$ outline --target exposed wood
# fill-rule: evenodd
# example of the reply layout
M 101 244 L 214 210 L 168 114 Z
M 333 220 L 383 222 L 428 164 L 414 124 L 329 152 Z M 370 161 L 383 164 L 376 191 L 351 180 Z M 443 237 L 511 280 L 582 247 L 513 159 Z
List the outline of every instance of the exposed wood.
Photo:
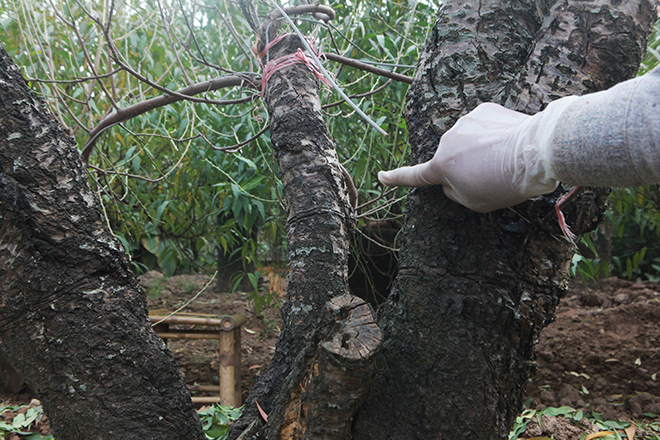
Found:
M 230 315 L 220 318 L 205 318 L 182 316 L 175 315 L 171 316 L 167 315 L 150 315 L 149 318 L 152 323 L 161 323 L 186 325 L 194 325 L 218 327 L 223 331 L 230 331 L 245 324 L 246 320 L 246 316 L 243 314 Z
M 157 335 L 163 339 L 219 339 L 221 334 L 225 332 L 212 332 L 204 330 L 200 330 L 190 329 L 192 330 L 169 331 L 165 332 L 161 332 L 157 331 Z
M 382 333 L 376 322 L 371 308 L 363 299 L 350 295 L 344 295 L 332 299 L 326 306 L 329 316 L 326 326 L 332 329 L 320 344 L 316 359 L 311 368 L 311 375 L 307 384 L 303 385 L 301 413 L 308 438 L 333 440 L 350 439 L 353 416 L 367 395 L 374 369 L 374 357 L 379 351 L 382 339 Z
M 207 397 L 203 396 L 194 396 L 193 395 L 192 400 L 194 404 L 208 404 L 221 403 L 222 400 L 220 396 L 211 396 Z
M 219 377 L 221 405 L 237 407 L 242 404 L 241 386 L 241 340 L 240 327 L 230 332 L 220 332 L 219 343 L 220 348 L 219 351 L 220 356 L 219 367 Z
M 190 385 L 187 387 L 191 390 L 189 391 L 208 392 L 217 392 L 218 390 L 218 386 L 216 385 Z M 220 399 L 219 396 L 216 398 Z

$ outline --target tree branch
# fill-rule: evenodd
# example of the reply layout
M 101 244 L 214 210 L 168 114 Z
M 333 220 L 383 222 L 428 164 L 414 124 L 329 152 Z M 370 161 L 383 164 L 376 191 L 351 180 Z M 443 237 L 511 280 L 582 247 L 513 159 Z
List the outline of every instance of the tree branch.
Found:
M 321 18 L 325 22 L 332 20 L 337 16 L 334 10 L 328 6 L 317 4 L 304 4 L 290 7 L 286 7 L 282 8 L 286 14 L 290 16 L 293 15 L 313 14 L 316 16 L 318 13 L 326 17 Z M 269 21 L 275 20 L 282 16 L 279 10 L 273 10 L 269 17 Z
M 322 56 L 329 60 L 338 62 L 342 64 L 385 77 L 408 84 L 412 84 L 413 78 L 408 76 L 393 72 L 383 69 L 349 58 L 337 54 L 329 53 L 323 53 Z
M 254 89 L 254 85 L 244 77 L 236 76 L 227 76 L 200 83 L 194 84 L 185 88 L 181 89 L 174 94 L 164 95 L 146 100 L 122 109 L 106 117 L 90 132 L 90 136 L 82 151 L 82 160 L 87 163 L 97 139 L 103 131 L 115 125 L 154 109 L 168 105 L 182 100 L 187 97 L 228 87 L 249 85 Z M 254 95 L 249 97 L 238 99 L 213 102 L 218 105 L 237 104 L 247 102 L 254 99 L 258 95 Z

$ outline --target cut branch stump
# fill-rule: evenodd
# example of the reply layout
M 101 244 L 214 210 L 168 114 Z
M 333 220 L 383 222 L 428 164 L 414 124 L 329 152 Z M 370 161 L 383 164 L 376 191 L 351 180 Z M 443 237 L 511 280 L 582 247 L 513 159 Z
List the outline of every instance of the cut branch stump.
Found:
M 347 294 L 331 298 L 325 306 L 326 315 L 324 323 L 328 330 L 325 338 L 321 341 L 306 378 L 300 384 L 300 392 L 294 393 L 294 398 L 287 406 L 287 421 L 282 432 L 281 439 L 346 440 L 352 438 L 350 433 L 354 415 L 368 394 L 374 367 L 375 356 L 379 353 L 383 335 L 375 320 L 371 307 L 363 299 Z

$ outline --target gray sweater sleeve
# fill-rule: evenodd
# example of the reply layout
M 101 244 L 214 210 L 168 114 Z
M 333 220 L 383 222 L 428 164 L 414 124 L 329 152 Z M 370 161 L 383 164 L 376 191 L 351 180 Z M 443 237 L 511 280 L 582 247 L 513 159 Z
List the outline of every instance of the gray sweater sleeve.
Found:
M 619 84 L 608 90 L 583 96 L 571 103 L 559 118 L 552 142 L 551 165 L 557 180 L 577 186 L 637 186 L 660 183 L 660 66 L 645 75 Z

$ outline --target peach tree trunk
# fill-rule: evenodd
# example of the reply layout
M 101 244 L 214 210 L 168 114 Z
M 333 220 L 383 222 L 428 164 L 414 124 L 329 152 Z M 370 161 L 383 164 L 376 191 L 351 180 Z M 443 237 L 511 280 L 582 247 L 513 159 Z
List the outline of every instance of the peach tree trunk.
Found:
M 371 393 L 354 426 L 354 439 L 506 439 L 524 397 L 524 386 L 535 368 L 534 346 L 541 330 L 554 319 L 555 308 L 565 291 L 574 246 L 561 236 L 552 207 L 563 189 L 509 209 L 481 215 L 448 200 L 438 186 L 410 191 L 396 285 L 379 321 L 384 334 L 384 360 Z M 531 114 L 541 111 L 550 101 L 567 95 L 593 93 L 635 76 L 655 15 L 655 3 L 649 0 L 614 2 L 602 0 L 541 2 L 537 1 L 453 0 L 443 6 L 421 56 L 414 82 L 408 94 L 407 116 L 413 164 L 431 158 L 443 133 L 462 115 L 483 102 L 491 101 Z M 569 223 L 578 235 L 594 228 L 601 219 L 608 190 L 591 188 L 564 210 Z
M 122 439 L 205 439 L 186 386 L 171 354 L 152 330 L 147 318 L 146 299 L 137 282 L 121 245 L 106 228 L 98 198 L 87 182 L 87 174 L 71 136 L 34 96 L 4 49 L 0 48 L 0 351 L 41 399 L 55 438 L 71 440 Z
M 289 255 L 289 281 L 286 301 L 282 308 L 283 326 L 273 361 L 268 371 L 257 380 L 246 403 L 243 418 L 233 426 L 230 438 L 302 439 L 307 438 L 342 440 L 349 438 L 353 415 L 363 400 L 372 374 L 374 356 L 378 351 L 382 336 L 370 308 L 363 300 L 348 294 L 348 272 L 349 240 L 355 224 L 355 214 L 350 203 L 346 178 L 339 164 L 334 143 L 323 121 L 319 95 L 319 80 L 305 64 L 295 64 L 284 69 L 275 71 L 268 81 L 265 98 L 271 120 L 271 144 L 278 162 L 287 209 L 287 239 Z M 297 36 L 289 34 L 267 51 L 269 60 L 281 59 L 304 48 Z M 278 25 L 268 20 L 261 28 L 259 52 L 264 50 L 265 41 L 274 41 Z

